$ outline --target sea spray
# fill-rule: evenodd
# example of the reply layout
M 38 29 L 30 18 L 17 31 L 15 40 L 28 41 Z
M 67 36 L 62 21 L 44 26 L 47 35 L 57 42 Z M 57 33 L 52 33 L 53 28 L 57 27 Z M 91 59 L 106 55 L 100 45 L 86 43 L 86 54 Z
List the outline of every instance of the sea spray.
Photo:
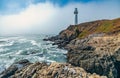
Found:
M 58 50 L 57 45 L 52 45 L 53 42 L 47 41 L 43 41 L 44 37 L 45 38 L 47 37 L 44 35 L 33 35 L 35 36 L 31 35 L 32 36 L 28 35 L 30 36 L 18 36 L 0 37 L 0 72 L 4 70 L 8 67 L 13 63 L 23 59 L 27 59 L 31 62 L 37 62 L 35 61 L 45 62 L 49 62 L 47 63 L 54 62 L 66 62 L 66 56 L 64 54 L 68 52 L 65 50 L 59 49 Z

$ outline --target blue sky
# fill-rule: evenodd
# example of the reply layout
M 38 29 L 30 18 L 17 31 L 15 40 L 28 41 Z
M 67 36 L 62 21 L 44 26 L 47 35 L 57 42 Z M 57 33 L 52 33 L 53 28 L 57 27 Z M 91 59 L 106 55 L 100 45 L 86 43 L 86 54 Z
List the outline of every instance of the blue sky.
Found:
M 0 34 L 13 34 L 28 33 L 32 34 L 37 33 L 43 33 L 47 34 L 48 33 L 52 34 L 56 34 L 60 32 L 62 30 L 66 28 L 71 24 L 74 24 L 74 15 L 73 13 L 75 8 L 77 7 L 79 12 L 78 16 L 79 20 L 78 21 L 79 23 L 96 20 L 106 19 L 110 19 L 119 18 L 120 16 L 120 0 L 0 0 Z M 12 32 L 9 32 L 10 31 Z
M 69 3 L 72 2 L 85 2 L 85 3 L 93 0 L 0 0 L 0 10 L 2 14 L 3 14 L 15 13 L 15 11 L 16 13 L 16 7 L 10 7 L 12 8 L 8 7 L 8 5 L 12 5 L 17 4 L 19 8 L 18 7 L 17 10 L 18 8 L 20 12 L 21 9 L 27 8 L 30 4 L 31 3 L 35 4 L 40 3 L 44 3 L 49 2 L 53 4 L 53 5 L 57 5 L 61 7 L 63 7 Z M 11 10 L 10 11 L 10 9 L 11 9 Z
M 17 13 L 26 8 L 32 3 L 33 4 L 44 3 L 49 2 L 55 6 L 64 7 L 70 3 L 81 3 L 85 4 L 89 3 L 94 2 L 97 4 L 98 3 L 110 2 L 114 2 L 115 4 L 113 5 L 119 5 L 120 4 L 120 0 L 0 0 L 0 13 L 3 14 L 10 14 Z

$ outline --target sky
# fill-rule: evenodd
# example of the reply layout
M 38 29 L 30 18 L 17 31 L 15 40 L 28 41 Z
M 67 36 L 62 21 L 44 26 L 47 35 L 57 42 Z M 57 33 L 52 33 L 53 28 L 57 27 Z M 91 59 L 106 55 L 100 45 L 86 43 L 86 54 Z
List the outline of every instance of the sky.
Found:
M 78 23 L 80 23 L 97 20 L 108 19 L 112 19 L 119 18 L 120 16 L 120 0 L 0 0 L 0 35 L 15 34 L 57 34 L 61 31 L 65 29 L 70 25 L 74 25 L 74 9 L 77 8 L 78 8 Z

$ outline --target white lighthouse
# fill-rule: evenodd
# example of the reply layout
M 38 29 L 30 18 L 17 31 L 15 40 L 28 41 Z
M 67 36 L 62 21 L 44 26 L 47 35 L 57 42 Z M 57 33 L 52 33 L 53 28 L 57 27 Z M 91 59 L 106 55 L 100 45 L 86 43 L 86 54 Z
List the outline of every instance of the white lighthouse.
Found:
M 75 16 L 75 25 L 79 24 L 78 23 L 78 11 L 76 7 L 74 12 Z

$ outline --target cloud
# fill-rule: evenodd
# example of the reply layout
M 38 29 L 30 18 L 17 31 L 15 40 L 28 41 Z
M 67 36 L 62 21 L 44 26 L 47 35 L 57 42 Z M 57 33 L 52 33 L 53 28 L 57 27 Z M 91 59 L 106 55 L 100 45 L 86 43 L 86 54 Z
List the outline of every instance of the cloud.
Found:
M 51 17 L 52 19 L 55 10 L 54 10 L 53 6 L 49 5 L 51 4 L 45 3 L 47 4 L 43 4 L 31 5 L 26 9 L 22 12 L 18 13 L 20 14 L 9 15 L 5 15 L 0 17 L 0 26 L 2 26 L 1 33 L 5 34 L 9 33 L 14 34 L 22 33 L 33 32 L 34 34 L 36 28 L 37 29 L 39 28 L 41 31 L 42 33 L 42 29 L 43 30 L 45 26 L 43 26 L 44 24 L 48 22 L 48 19 L 49 21 Z M 34 31 L 31 30 L 34 29 Z
M 43 33 L 41 34 L 57 34 L 62 30 L 64 29 L 71 24 L 74 24 L 74 16 L 73 12 L 75 7 L 77 7 L 79 11 L 79 23 L 83 22 L 96 20 L 103 19 L 109 19 L 118 18 L 120 15 L 120 11 L 119 9 L 120 5 L 116 4 L 118 3 L 110 2 L 98 3 L 94 2 L 84 3 L 70 3 L 67 5 L 63 7 L 60 7 L 56 5 L 54 5 L 48 2 L 43 3 L 33 4 L 32 4 L 27 7 L 27 8 L 16 14 L 8 15 L 0 15 L 0 33 L 1 35 L 8 34 L 37 34 Z M 16 6 L 15 4 L 14 6 Z

